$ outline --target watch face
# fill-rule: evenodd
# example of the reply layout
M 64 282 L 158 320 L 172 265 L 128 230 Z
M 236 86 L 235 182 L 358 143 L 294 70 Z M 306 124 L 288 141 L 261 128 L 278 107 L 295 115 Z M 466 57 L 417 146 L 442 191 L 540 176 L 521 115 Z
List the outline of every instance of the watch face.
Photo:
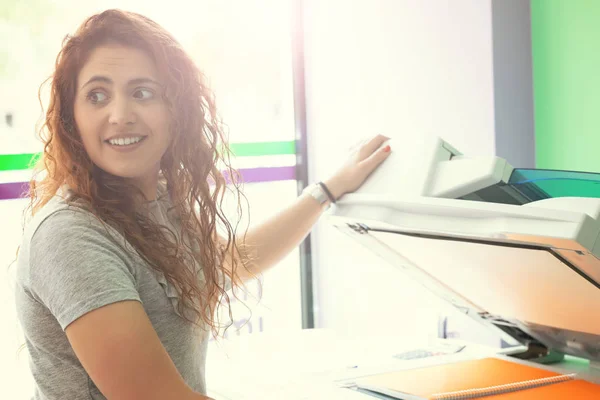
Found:
M 327 202 L 328 198 L 324 191 L 322 189 L 318 184 L 312 184 L 314 185 L 307 186 L 304 191 L 316 200 L 321 205 Z

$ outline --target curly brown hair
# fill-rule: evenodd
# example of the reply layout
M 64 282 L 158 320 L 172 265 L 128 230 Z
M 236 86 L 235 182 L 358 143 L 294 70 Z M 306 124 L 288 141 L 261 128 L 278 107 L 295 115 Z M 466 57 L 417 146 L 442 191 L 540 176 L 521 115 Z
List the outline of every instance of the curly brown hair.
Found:
M 215 337 L 221 328 L 215 320 L 215 309 L 225 301 L 231 321 L 231 307 L 226 291 L 225 278 L 239 286 L 237 267 L 246 265 L 241 257 L 227 257 L 230 268 L 225 267 L 224 259 L 227 254 L 240 254 L 236 232 L 241 216 L 243 195 L 236 174 L 230 164 L 230 153 L 222 123 L 217 114 L 214 97 L 205 83 L 205 78 L 177 41 L 157 23 L 139 14 L 117 10 L 108 10 L 87 18 L 73 36 L 67 36 L 57 57 L 51 81 L 50 100 L 40 135 L 44 143 L 44 150 L 34 169 L 34 176 L 30 183 L 30 214 L 34 214 L 66 185 L 70 191 L 69 202 L 92 213 L 104 223 L 118 230 L 151 267 L 162 272 L 180 293 L 179 312 L 192 323 L 209 325 Z M 180 238 L 167 228 L 153 222 L 138 209 L 141 192 L 123 178 L 111 175 L 94 165 L 85 150 L 74 119 L 74 103 L 78 73 L 93 50 L 99 46 L 113 43 L 145 51 L 153 60 L 164 81 L 164 99 L 169 109 L 173 139 L 161 161 L 160 180 L 168 193 L 181 226 Z M 233 226 L 223 213 L 224 193 L 230 188 L 237 199 L 238 220 Z M 196 260 L 202 267 L 200 272 L 190 266 L 190 260 Z M 223 240 L 217 233 L 221 228 Z M 193 318 L 188 317 L 191 309 Z

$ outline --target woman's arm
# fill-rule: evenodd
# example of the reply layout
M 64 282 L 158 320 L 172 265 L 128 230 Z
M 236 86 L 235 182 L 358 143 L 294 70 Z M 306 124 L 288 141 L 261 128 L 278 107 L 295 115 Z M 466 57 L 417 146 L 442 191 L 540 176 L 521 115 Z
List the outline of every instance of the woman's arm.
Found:
M 238 268 L 237 273 L 240 280 L 244 281 L 263 272 L 280 261 L 306 237 L 324 210 L 326 205 L 320 205 L 312 196 L 302 195 L 290 206 L 272 217 L 262 224 L 249 230 L 240 246 L 240 252 L 245 252 L 251 261 L 247 271 L 243 268 Z M 388 138 L 379 134 L 357 148 L 342 168 L 332 177 L 324 182 L 336 199 L 347 193 L 356 190 L 373 171 L 386 159 L 390 152 L 389 146 L 380 147 Z M 231 256 L 239 257 L 238 253 L 231 253 L 224 264 L 231 266 Z
M 184 381 L 164 348 L 142 306 L 138 301 L 122 301 L 99 308 L 84 315 L 69 325 L 65 331 L 69 341 L 83 367 L 104 396 L 111 400 L 131 400 L 135 399 L 154 400 L 174 399 L 189 400 L 210 400 L 210 398 L 194 392 Z

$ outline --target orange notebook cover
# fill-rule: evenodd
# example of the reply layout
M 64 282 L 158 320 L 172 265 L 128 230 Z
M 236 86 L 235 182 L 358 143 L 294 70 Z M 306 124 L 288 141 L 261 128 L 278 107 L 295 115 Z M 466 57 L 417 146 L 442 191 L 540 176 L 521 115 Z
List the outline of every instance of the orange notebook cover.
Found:
M 556 384 L 517 391 L 515 392 L 491 396 L 484 399 L 487 400 L 564 400 L 568 399 L 585 400 L 600 399 L 600 386 L 586 381 L 577 379 Z
M 433 399 L 466 399 L 486 397 L 493 400 L 550 399 L 556 396 L 563 398 L 565 391 L 576 390 L 582 395 L 577 399 L 600 399 L 600 386 L 557 373 L 496 358 L 486 358 L 436 366 L 395 372 L 372 376 L 361 379 L 356 382 L 359 388 L 374 391 L 393 397 L 410 400 Z M 513 392 L 505 393 L 508 389 Z M 544 394 L 539 397 L 539 392 Z

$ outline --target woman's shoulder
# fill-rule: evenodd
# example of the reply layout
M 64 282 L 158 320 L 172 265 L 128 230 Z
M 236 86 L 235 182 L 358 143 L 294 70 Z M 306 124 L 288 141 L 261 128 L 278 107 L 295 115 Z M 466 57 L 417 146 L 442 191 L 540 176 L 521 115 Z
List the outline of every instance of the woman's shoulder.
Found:
M 43 236 L 46 242 L 58 242 L 69 239 L 73 241 L 76 231 L 80 234 L 83 230 L 87 234 L 98 235 L 106 237 L 114 235 L 113 230 L 107 225 L 101 222 L 101 220 L 83 205 L 77 202 L 73 202 L 69 197 L 57 194 L 52 198 L 43 206 L 26 222 L 23 234 L 23 241 L 22 245 L 26 247 L 33 241 L 34 237 Z
M 74 255 L 87 253 L 89 243 L 97 242 L 103 244 L 109 244 L 110 240 L 108 230 L 103 225 L 92 213 L 83 208 L 73 204 L 65 197 L 56 195 L 32 215 L 25 225 L 17 259 L 17 281 L 27 288 L 31 279 L 32 271 L 38 270 L 41 265 L 37 265 L 33 260 L 49 260 L 43 263 L 45 268 L 52 264 L 52 260 L 66 254 Z

